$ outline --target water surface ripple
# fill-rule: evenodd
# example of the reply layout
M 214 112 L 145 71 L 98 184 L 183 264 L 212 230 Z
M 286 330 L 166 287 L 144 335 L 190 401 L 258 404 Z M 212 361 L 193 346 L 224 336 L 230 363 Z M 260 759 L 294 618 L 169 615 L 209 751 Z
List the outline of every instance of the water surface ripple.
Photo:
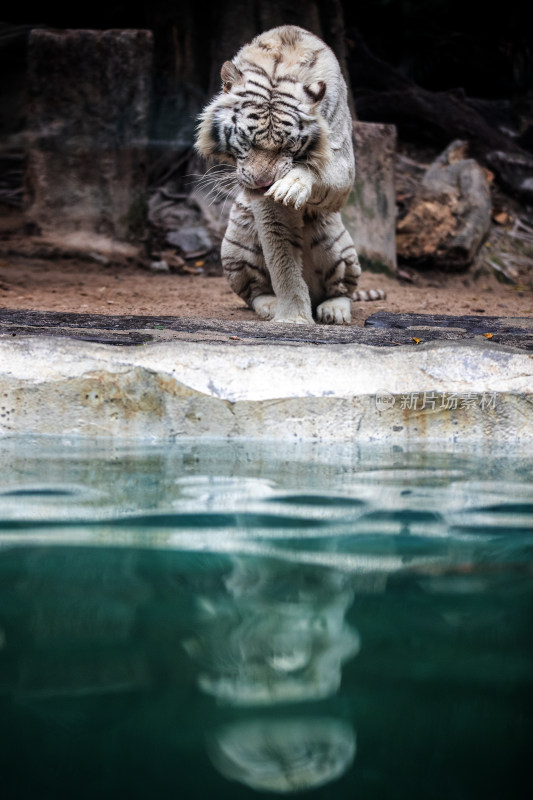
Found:
M 92 798 L 264 798 L 294 793 L 319 800 L 445 800 L 532 797 L 530 747 L 533 736 L 533 455 L 515 447 L 477 446 L 409 447 L 310 443 L 185 441 L 167 445 L 113 441 L 17 437 L 0 440 L 0 758 L 2 798 L 13 800 Z

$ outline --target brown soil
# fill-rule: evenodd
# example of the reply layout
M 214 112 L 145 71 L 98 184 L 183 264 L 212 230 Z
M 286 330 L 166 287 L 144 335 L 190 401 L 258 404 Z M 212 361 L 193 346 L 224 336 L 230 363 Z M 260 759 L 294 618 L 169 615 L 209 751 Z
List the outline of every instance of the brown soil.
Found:
M 230 289 L 218 265 L 198 260 L 185 263 L 178 257 L 179 271 L 163 273 L 132 265 L 107 265 L 84 258 L 39 258 L 19 253 L 31 254 L 38 247 L 39 237 L 33 239 L 24 234 L 24 219 L 20 209 L 1 205 L 0 210 L 0 308 L 120 315 L 142 315 L 215 318 L 225 320 L 254 320 L 254 314 Z M 513 227 L 516 210 L 512 209 L 506 226 L 495 225 L 476 262 L 468 272 L 459 274 L 399 269 L 400 279 L 363 271 L 358 288 L 383 288 L 387 294 L 386 300 L 352 304 L 352 324 L 361 326 L 369 315 L 379 310 L 401 313 L 504 316 L 527 316 L 533 314 L 533 294 L 529 271 L 526 280 L 517 279 L 514 284 L 499 282 L 485 263 L 485 256 L 496 257 L 502 250 L 506 252 L 524 244 L 508 235 L 505 229 Z M 526 262 L 533 264 L 533 247 L 529 243 Z M 404 175 L 399 182 L 405 184 Z M 525 257 L 521 249 L 519 258 Z
M 134 266 L 104 266 L 94 263 L 69 259 L 46 260 L 19 256 L 5 256 L 0 259 L 0 308 L 61 311 L 109 314 L 199 317 L 235 320 L 252 320 L 255 316 L 231 290 L 222 276 L 205 274 L 156 273 Z M 379 286 L 387 291 L 387 300 L 352 304 L 352 323 L 361 326 L 367 316 L 381 309 L 393 312 L 460 315 L 469 314 L 504 316 L 524 316 L 533 314 L 533 293 L 500 283 L 488 274 L 475 280 L 468 275 L 430 274 L 414 274 L 414 283 L 365 272 L 360 279 L 360 288 L 366 289 Z

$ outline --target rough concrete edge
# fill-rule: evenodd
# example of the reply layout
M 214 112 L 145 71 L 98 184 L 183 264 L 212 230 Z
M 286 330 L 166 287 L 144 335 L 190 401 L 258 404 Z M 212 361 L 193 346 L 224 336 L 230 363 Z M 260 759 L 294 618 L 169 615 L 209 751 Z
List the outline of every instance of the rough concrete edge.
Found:
M 481 343 L 441 342 L 403 349 L 385 349 L 362 345 L 333 345 L 321 349 L 307 344 L 295 349 L 282 345 L 265 344 L 249 349 L 201 343 L 163 343 L 129 349 L 50 337 L 19 337 L 16 342 L 0 342 L 0 435 L 31 434 L 64 434 L 171 440 L 181 437 L 309 439 L 335 441 L 468 441 L 486 437 L 503 441 L 533 439 L 533 355 L 514 348 Z

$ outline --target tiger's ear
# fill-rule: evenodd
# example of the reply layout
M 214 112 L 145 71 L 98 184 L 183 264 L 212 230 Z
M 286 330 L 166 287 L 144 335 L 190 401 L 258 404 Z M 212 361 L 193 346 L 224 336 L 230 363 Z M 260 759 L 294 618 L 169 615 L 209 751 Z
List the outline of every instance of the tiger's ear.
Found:
M 230 91 L 234 83 L 238 82 L 243 75 L 231 61 L 226 61 L 221 68 L 221 77 L 223 85 L 223 91 L 228 92 Z
M 312 84 L 303 87 L 305 92 L 312 101 L 314 105 L 318 103 L 323 99 L 326 91 L 326 85 L 323 81 L 319 81 Z

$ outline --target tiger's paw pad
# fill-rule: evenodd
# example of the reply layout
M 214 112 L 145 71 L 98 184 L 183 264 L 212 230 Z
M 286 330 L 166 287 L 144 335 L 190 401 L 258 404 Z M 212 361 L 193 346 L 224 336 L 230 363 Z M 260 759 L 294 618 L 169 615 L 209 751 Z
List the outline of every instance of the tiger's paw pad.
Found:
M 303 178 L 289 174 L 275 182 L 264 195 L 274 200 L 287 206 L 292 206 L 297 210 L 303 207 L 309 198 L 311 193 L 311 187 Z
M 276 310 L 277 302 L 277 298 L 273 295 L 258 295 L 252 302 L 253 309 L 261 319 L 269 320 L 273 318 Z
M 318 306 L 316 312 L 317 320 L 322 323 L 329 324 L 350 324 L 351 320 L 351 315 L 350 300 L 346 297 L 338 297 L 326 300 Z

